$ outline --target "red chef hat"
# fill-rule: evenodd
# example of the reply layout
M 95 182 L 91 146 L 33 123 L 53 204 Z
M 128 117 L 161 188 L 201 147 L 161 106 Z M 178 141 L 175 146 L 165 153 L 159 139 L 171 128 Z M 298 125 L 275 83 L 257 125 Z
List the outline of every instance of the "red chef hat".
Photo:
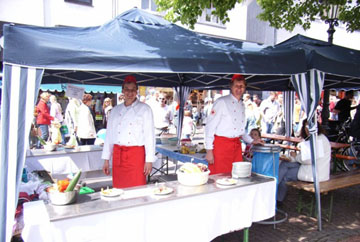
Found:
M 124 82 L 127 83 L 131 83 L 132 82 L 136 84 L 136 78 L 134 77 L 135 76 L 129 75 L 125 77 Z
M 244 76 L 240 74 L 234 74 L 231 80 L 233 82 L 235 80 L 245 80 Z

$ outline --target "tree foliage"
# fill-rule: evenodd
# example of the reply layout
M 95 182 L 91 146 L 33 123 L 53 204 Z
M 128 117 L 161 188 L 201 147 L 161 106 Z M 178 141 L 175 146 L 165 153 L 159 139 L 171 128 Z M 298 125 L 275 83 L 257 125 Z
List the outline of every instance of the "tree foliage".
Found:
M 352 32 L 356 30 L 360 30 L 360 0 L 257 0 L 258 4 L 262 8 L 263 12 L 259 14 L 258 19 L 269 22 L 271 26 L 278 29 L 283 28 L 287 30 L 292 31 L 296 25 L 302 26 L 305 30 L 310 28 L 311 24 L 316 18 L 325 19 L 324 11 L 329 9 L 331 4 L 336 4 L 340 5 L 340 10 L 339 21 L 344 23 L 348 31 Z M 158 11 L 166 11 L 165 18 L 172 22 L 176 22 L 180 21 L 182 24 L 190 26 L 193 30 L 195 24 L 205 8 L 213 8 L 212 15 L 217 16 L 222 23 L 228 22 L 229 18 L 227 12 L 235 7 L 235 3 L 240 3 L 244 0 L 154 0 L 158 6 Z

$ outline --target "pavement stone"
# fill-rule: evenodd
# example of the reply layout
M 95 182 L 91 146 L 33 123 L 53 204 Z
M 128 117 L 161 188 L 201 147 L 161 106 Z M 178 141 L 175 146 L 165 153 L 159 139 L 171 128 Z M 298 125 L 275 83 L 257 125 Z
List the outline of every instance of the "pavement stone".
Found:
M 266 225 L 255 223 L 249 228 L 249 241 L 260 242 L 290 242 L 294 241 L 327 242 L 355 242 L 360 241 L 360 185 L 334 191 L 334 200 L 332 220 L 329 222 L 325 219 L 326 215 L 323 212 L 322 231 L 318 231 L 317 219 L 313 217 L 309 217 L 304 213 L 299 214 L 296 210 L 296 206 L 298 198 L 298 190 L 290 188 L 286 199 L 281 209 L 285 211 L 288 215 L 288 219 L 284 222 L 276 225 L 275 230 L 273 225 Z M 226 234 L 215 238 L 212 242 L 229 242 L 242 241 L 243 230 Z M 327 207 L 329 204 L 327 197 L 322 197 L 322 208 Z

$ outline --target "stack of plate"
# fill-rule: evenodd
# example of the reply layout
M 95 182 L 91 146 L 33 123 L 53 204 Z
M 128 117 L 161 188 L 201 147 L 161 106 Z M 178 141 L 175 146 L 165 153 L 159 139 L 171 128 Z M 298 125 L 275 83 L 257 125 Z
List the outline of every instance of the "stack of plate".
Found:
M 251 176 L 251 175 L 252 164 L 249 162 L 242 161 L 244 162 L 235 162 L 233 163 L 232 172 L 232 177 L 235 178 L 243 178 Z

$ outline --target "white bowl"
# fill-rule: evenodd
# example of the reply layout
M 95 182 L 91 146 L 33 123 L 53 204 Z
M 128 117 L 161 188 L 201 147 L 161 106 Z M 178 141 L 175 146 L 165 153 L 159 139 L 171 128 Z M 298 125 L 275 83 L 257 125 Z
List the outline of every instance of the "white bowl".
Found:
M 162 144 L 169 144 L 168 138 L 169 139 L 168 137 L 160 137 L 161 143 Z
M 242 161 L 244 162 L 235 162 L 233 163 L 232 172 L 232 177 L 235 178 L 243 178 L 251 176 L 252 164 L 253 163 Z
M 65 205 L 73 203 L 76 201 L 78 192 L 77 190 L 74 190 L 70 192 L 57 192 L 59 191 L 48 192 L 48 197 L 53 205 Z
M 183 185 L 190 186 L 198 186 L 207 183 L 209 176 L 210 171 L 194 173 L 186 173 L 179 170 L 177 170 L 176 175 L 177 173 L 177 178 L 179 183 Z
M 44 149 L 47 151 L 52 151 L 56 150 L 56 145 L 54 144 L 46 144 L 45 146 L 44 144 Z
M 178 142 L 178 140 L 175 136 L 175 138 L 170 138 L 168 139 L 168 143 L 172 146 L 176 146 Z

